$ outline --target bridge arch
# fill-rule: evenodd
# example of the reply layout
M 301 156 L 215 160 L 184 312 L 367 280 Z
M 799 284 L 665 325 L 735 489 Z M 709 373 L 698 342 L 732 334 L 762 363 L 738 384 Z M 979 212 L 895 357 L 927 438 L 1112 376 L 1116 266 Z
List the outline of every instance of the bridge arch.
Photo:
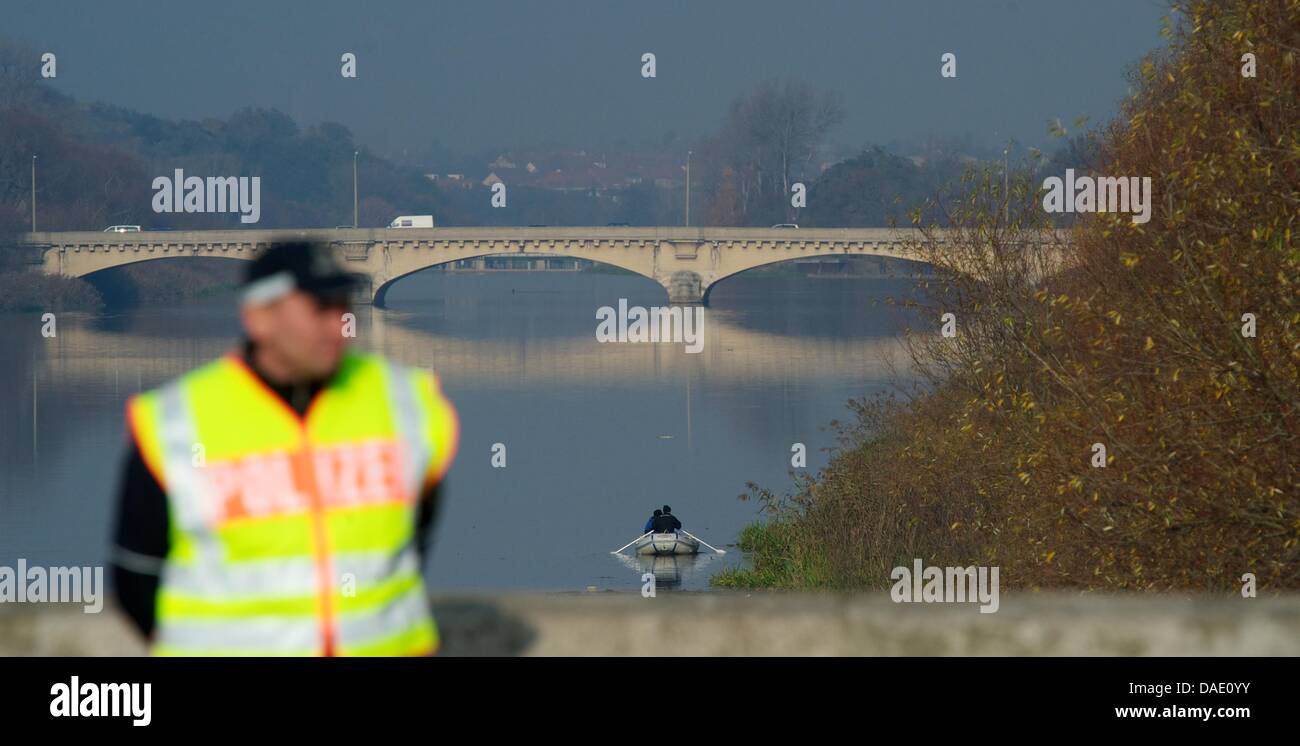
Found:
M 79 277 L 93 282 L 99 277 L 116 270 L 143 265 L 155 265 L 179 263 L 187 264 L 192 261 L 234 263 L 240 263 L 251 261 L 251 257 L 235 256 L 216 256 L 205 254 L 201 255 L 178 255 L 150 256 L 135 258 L 115 264 L 94 268 L 86 269 L 80 273 L 69 276 Z
M 713 278 L 702 291 L 703 305 L 708 305 L 714 289 L 724 282 L 753 271 L 807 260 L 810 257 L 778 257 Z M 866 252 L 854 252 L 839 254 L 825 254 L 818 257 L 823 259 L 840 258 L 855 260 L 867 260 L 876 259 L 918 267 L 931 268 L 932 264 L 893 252 L 882 252 L 878 253 Z
M 605 255 L 583 256 L 578 252 L 528 252 L 493 250 L 488 250 L 447 257 L 432 257 L 428 262 L 401 263 L 399 273 L 392 271 L 386 272 L 381 275 L 371 275 L 370 300 L 375 307 L 384 308 L 387 304 L 387 294 L 398 281 L 432 268 L 446 265 L 459 261 L 486 257 L 499 256 L 533 259 L 580 259 L 625 270 L 653 282 L 656 279 L 638 270 L 631 262 L 620 263 Z
M 148 262 L 176 259 L 224 259 L 246 261 L 253 260 L 264 246 L 249 242 L 231 245 L 222 243 L 175 245 L 146 243 L 132 244 L 109 240 L 69 248 L 56 246 L 43 248 L 41 264 L 44 273 L 72 277 L 88 277 L 110 269 Z

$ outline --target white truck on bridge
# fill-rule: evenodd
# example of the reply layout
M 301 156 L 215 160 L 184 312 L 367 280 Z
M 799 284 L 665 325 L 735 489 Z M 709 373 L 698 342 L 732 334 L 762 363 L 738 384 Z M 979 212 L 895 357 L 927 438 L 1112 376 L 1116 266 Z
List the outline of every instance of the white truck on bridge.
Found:
M 389 225 L 388 228 L 430 228 L 434 227 L 434 220 L 432 215 L 408 215 L 396 217 Z

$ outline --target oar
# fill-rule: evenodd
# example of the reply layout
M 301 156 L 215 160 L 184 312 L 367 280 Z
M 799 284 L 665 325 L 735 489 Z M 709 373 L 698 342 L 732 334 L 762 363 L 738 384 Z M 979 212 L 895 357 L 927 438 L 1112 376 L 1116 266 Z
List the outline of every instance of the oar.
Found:
M 682 532 L 719 554 L 726 554 L 726 550 L 721 550 L 714 547 L 698 537 L 683 529 Z
M 653 532 L 647 532 L 629 542 L 622 547 L 609 553 L 613 554 L 617 554 L 631 545 L 642 538 L 651 534 Z

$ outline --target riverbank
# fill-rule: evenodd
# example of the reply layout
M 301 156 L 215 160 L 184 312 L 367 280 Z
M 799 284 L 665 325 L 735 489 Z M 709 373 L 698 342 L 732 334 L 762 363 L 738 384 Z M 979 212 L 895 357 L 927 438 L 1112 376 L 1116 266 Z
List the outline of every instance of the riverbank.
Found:
M 1059 594 L 1004 595 L 998 613 L 982 614 L 971 604 L 894 604 L 886 594 L 689 593 L 643 598 L 637 593 L 601 592 L 562 594 L 434 595 L 432 602 L 443 637 L 443 655 L 618 656 L 663 656 L 665 651 L 684 656 L 824 655 L 829 656 L 1300 656 L 1300 596 L 1266 599 L 1148 595 L 1103 596 Z M 70 605 L 0 607 L 0 655 L 131 656 L 147 652 L 120 614 L 110 609 L 91 616 Z
M 894 465 L 904 464 L 911 444 L 904 434 L 925 429 L 928 423 L 884 400 L 849 402 L 857 421 L 834 424 L 840 443 L 821 472 L 798 475 L 791 490 L 783 495 L 751 482 L 746 500 L 759 505 L 762 518 L 741 529 L 736 540 L 746 559 L 744 566 L 726 569 L 710 578 L 713 587 L 737 590 L 818 590 L 859 591 L 890 588 L 892 568 L 910 565 L 918 557 L 947 566 L 983 565 L 978 550 L 949 529 L 951 515 L 942 499 L 928 499 L 907 489 L 916 476 Z M 1016 577 L 1004 576 L 1002 582 L 1021 589 Z M 931 490 L 931 495 L 943 495 L 945 490 Z

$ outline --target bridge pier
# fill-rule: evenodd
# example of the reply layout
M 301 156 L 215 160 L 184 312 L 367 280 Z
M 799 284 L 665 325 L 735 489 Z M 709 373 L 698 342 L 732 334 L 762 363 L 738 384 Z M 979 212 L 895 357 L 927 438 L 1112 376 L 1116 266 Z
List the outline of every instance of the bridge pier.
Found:
M 368 275 L 365 275 L 365 279 L 352 291 L 350 299 L 351 304 L 355 307 L 361 306 L 380 305 L 374 301 L 376 300 L 376 293 L 374 279 Z
M 706 288 L 700 275 L 693 271 L 675 271 L 664 285 L 668 292 L 670 305 L 705 305 L 705 294 Z

